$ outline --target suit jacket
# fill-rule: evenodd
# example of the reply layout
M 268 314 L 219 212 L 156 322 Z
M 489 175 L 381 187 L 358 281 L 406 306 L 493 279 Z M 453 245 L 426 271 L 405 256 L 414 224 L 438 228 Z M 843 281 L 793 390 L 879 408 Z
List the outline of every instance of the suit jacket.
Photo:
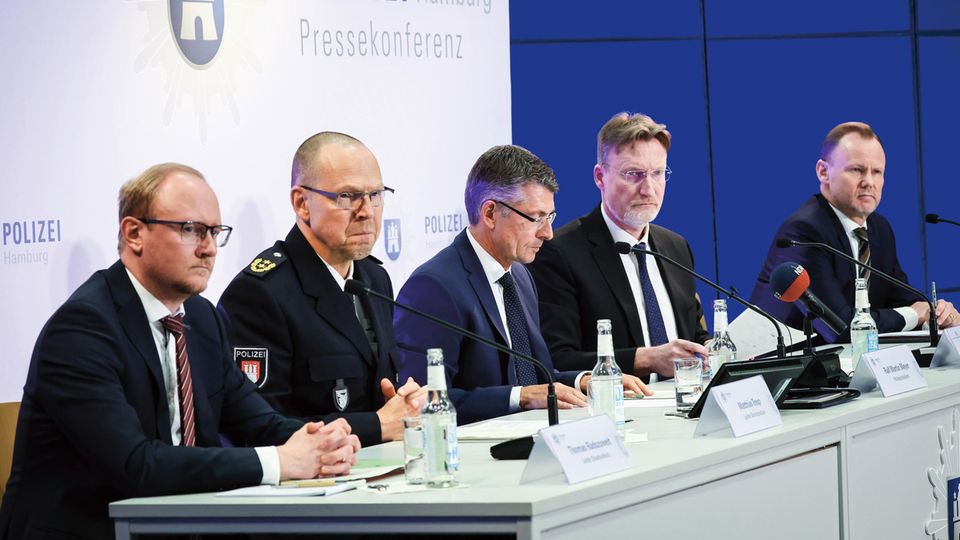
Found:
M 596 363 L 596 323 L 598 319 L 611 319 L 616 361 L 624 373 L 633 373 L 636 348 L 645 346 L 638 307 L 612 236 L 598 205 L 592 212 L 569 223 L 557 231 L 554 239 L 544 243 L 536 259 L 529 267 L 540 293 L 541 326 L 555 363 L 561 369 L 591 369 Z M 702 325 L 703 312 L 692 277 L 671 265 L 658 259 L 657 263 L 673 308 L 678 337 L 701 344 L 711 338 Z M 694 265 L 692 251 L 683 237 L 665 228 L 650 224 L 649 247 L 692 269 Z
M 802 328 L 805 311 L 798 303 L 783 302 L 775 298 L 770 287 L 770 274 L 782 263 L 791 261 L 801 264 L 810 274 L 810 290 L 844 321 L 852 321 L 854 310 L 855 286 L 854 264 L 828 252 L 813 248 L 776 248 L 775 239 L 783 237 L 804 242 L 820 242 L 852 255 L 850 243 L 841 223 L 827 201 L 819 194 L 810 198 L 779 227 L 759 274 L 750 301 L 766 310 L 783 323 L 795 328 Z M 902 330 L 905 320 L 891 308 L 907 306 L 919 300 L 910 293 L 874 275 L 869 281 L 869 295 L 872 315 L 881 333 Z M 870 241 L 871 265 L 906 283 L 907 278 L 897 259 L 894 233 L 888 221 L 876 211 L 866 219 Z M 849 341 L 849 329 L 839 336 L 818 319 L 814 324 L 815 329 L 827 342 Z
M 107 503 L 125 498 L 219 490 L 259 484 L 263 473 L 254 448 L 220 448 L 219 432 L 228 433 L 253 445 L 281 445 L 302 423 L 279 416 L 259 395 L 233 362 L 223 325 L 211 303 L 196 295 L 185 302 L 188 356 L 191 364 L 196 423 L 196 448 L 171 446 L 171 426 L 159 356 L 143 306 L 121 262 L 108 269 L 96 272 L 54 314 L 41 331 L 30 364 L 19 417 L 11 476 L 0 512 L 0 537 L 15 540 L 34 538 L 113 538 L 113 525 L 107 514 Z
M 361 298 L 364 310 L 373 328 L 378 350 L 374 352 L 355 311 L 353 296 L 344 292 L 298 228 L 294 226 L 286 237 L 259 255 L 250 266 L 236 276 L 221 296 L 219 307 L 228 322 L 228 335 L 236 348 L 252 348 L 266 351 L 266 361 L 260 380 L 260 392 L 279 412 L 304 419 L 330 421 L 338 417 L 346 418 L 364 446 L 379 444 L 381 440 L 380 422 L 375 410 L 385 404 L 379 382 L 384 377 L 395 382 L 398 353 L 394 340 L 392 324 L 393 313 L 391 304 L 366 297 Z M 354 278 L 381 293 L 394 296 L 388 274 L 374 257 L 354 261 Z
M 462 424 L 508 414 L 511 388 L 517 385 L 513 358 L 486 345 L 461 336 L 414 314 L 398 309 L 395 314 L 394 325 L 401 354 L 400 373 L 402 379 L 411 376 L 422 385 L 426 383 L 426 348 L 439 348 L 443 350 L 449 392 L 458 413 L 458 422 Z M 507 345 L 506 334 L 490 284 L 466 234 L 463 230 L 451 244 L 414 271 L 401 289 L 397 300 L 489 339 Z M 572 386 L 579 372 L 555 373 L 547 347 L 539 331 L 539 314 L 536 289 L 527 269 L 521 264 L 515 263 L 511 267 L 529 331 L 533 356 L 539 360 L 565 384 Z M 544 375 L 538 369 L 538 382 L 545 383 Z

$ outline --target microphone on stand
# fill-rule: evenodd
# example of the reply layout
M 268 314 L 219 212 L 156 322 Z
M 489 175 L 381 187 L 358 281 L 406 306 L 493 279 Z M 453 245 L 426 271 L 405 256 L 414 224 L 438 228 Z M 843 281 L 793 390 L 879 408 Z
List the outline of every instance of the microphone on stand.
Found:
M 843 333 L 847 329 L 847 324 L 809 290 L 810 280 L 810 274 L 800 265 L 793 262 L 787 262 L 780 265 L 770 274 L 770 285 L 775 297 L 780 300 L 788 303 L 801 302 L 810 313 L 820 318 L 838 335 Z
M 805 242 L 793 240 L 786 238 L 779 238 L 774 242 L 778 248 L 797 247 L 810 247 L 825 250 L 871 272 L 871 276 L 878 276 L 901 288 L 909 291 L 925 301 L 930 306 L 929 329 L 931 346 L 936 347 L 939 341 L 938 328 L 936 317 L 936 305 L 924 293 L 904 282 L 870 265 L 861 262 L 856 258 L 827 244 L 816 242 Z M 931 215 L 939 221 L 951 222 L 932 214 L 927 216 L 928 223 Z
M 960 222 L 955 221 L 943 218 L 941 218 L 938 214 L 928 213 L 925 217 L 925 222 L 932 224 L 942 223 L 940 222 L 949 223 L 960 227 Z
M 783 336 L 780 326 L 772 316 L 764 310 L 740 297 L 735 291 L 726 289 L 673 259 L 657 252 L 632 246 L 625 242 L 617 242 L 615 246 L 618 252 L 624 255 L 628 254 L 632 251 L 638 254 L 648 254 L 668 262 L 674 266 L 718 291 L 724 293 L 730 298 L 768 319 L 774 326 L 777 332 L 777 339 L 776 358 L 782 358 L 786 357 L 786 353 Z
M 391 297 L 374 290 L 355 279 L 347 279 L 344 289 L 347 293 L 359 296 L 370 296 L 375 297 L 432 322 L 458 334 L 481 343 L 533 365 L 546 375 L 548 391 L 547 400 L 548 422 L 550 426 L 557 425 L 559 421 L 559 412 L 553 373 L 542 362 L 531 356 L 517 351 L 408 305 L 398 302 Z M 533 443 L 533 436 L 528 436 L 504 442 L 491 447 L 491 453 L 495 459 L 526 459 L 532 449 Z

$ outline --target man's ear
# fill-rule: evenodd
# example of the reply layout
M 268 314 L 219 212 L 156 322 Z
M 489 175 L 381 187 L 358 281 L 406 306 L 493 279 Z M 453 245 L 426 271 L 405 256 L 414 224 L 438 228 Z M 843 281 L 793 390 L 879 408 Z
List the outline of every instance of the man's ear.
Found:
M 829 164 L 824 160 L 821 159 L 817 161 L 815 169 L 816 173 L 821 185 L 828 183 L 829 177 L 827 171 Z
M 479 222 L 489 229 L 495 229 L 495 215 L 497 203 L 491 199 L 483 202 L 479 210 Z
M 298 186 L 295 186 L 291 188 L 290 197 L 291 205 L 297 217 L 305 223 L 310 223 L 310 210 L 303 189 Z
M 125 216 L 120 223 L 120 236 L 122 240 L 135 255 L 141 255 L 143 248 L 143 235 L 146 225 L 139 220 L 130 216 Z

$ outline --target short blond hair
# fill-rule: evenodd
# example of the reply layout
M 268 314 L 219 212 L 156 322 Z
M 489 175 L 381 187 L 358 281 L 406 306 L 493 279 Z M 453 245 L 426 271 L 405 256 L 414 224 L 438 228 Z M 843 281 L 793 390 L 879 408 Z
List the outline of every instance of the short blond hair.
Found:
M 844 122 L 836 126 L 829 131 L 824 140 L 821 147 L 820 156 L 821 160 L 827 161 L 828 159 L 843 137 L 851 133 L 856 133 L 866 140 L 876 140 L 882 144 L 878 136 L 868 124 L 861 122 Z
M 664 124 L 657 123 L 650 117 L 641 113 L 620 112 L 616 114 L 607 121 L 598 133 L 597 156 L 597 164 L 606 164 L 606 159 L 612 149 L 619 151 L 624 145 L 637 141 L 657 140 L 668 152 L 671 144 L 671 135 Z
M 136 177 L 126 182 L 121 186 L 118 196 L 118 222 L 123 220 L 127 216 L 139 218 L 148 216 L 160 186 L 165 178 L 171 173 L 180 172 L 191 174 L 205 181 L 205 177 L 198 170 L 183 164 L 170 162 L 152 166 Z M 122 235 L 118 231 L 118 250 L 122 242 Z

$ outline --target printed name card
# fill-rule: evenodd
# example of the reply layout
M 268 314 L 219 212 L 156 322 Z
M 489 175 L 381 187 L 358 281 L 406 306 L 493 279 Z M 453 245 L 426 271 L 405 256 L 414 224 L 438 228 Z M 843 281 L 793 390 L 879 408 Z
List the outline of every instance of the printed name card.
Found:
M 526 484 L 558 475 L 562 473 L 570 485 L 627 469 L 633 466 L 630 456 L 618 434 L 614 423 L 607 415 L 598 415 L 541 429 L 535 438 L 535 442 L 520 482 Z
M 729 428 L 735 437 L 739 437 L 774 427 L 782 425 L 782 418 L 774 400 L 762 376 L 758 375 L 749 378 L 714 387 L 710 391 L 695 432 L 694 436 L 703 436 Z
M 943 330 L 941 337 L 930 364 L 930 368 L 960 368 L 960 326 Z
M 926 387 L 927 383 L 921 372 L 917 363 L 907 345 L 897 346 L 862 354 L 849 386 L 863 392 L 870 392 L 879 387 L 884 397 L 888 397 L 913 390 Z

